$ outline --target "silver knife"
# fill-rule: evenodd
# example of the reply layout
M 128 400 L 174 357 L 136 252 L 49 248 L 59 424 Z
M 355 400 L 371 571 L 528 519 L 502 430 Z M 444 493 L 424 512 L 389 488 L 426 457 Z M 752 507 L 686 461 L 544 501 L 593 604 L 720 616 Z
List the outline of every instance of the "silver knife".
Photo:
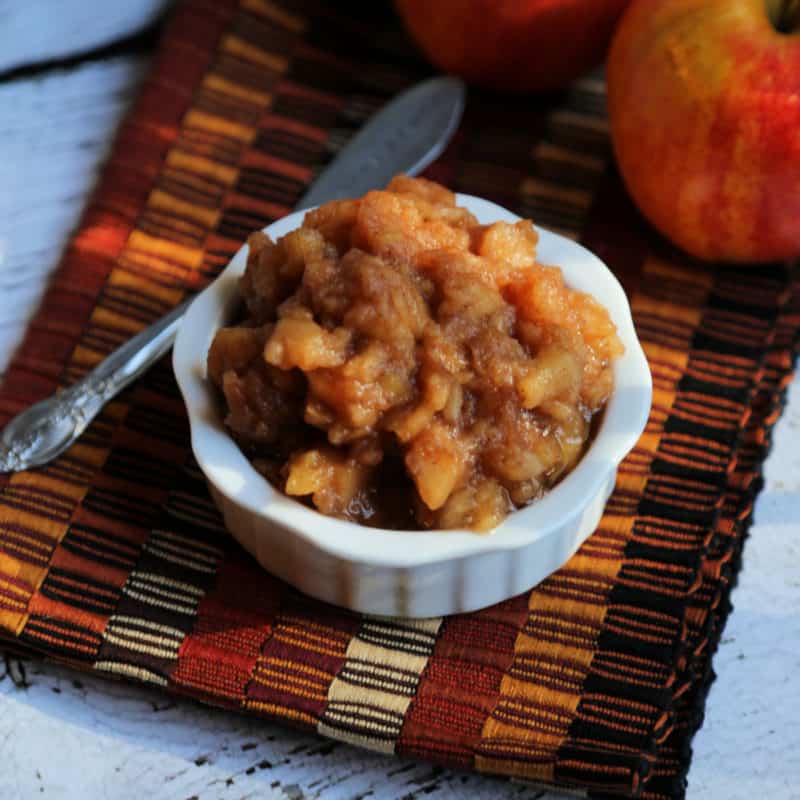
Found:
M 400 94 L 374 115 L 321 173 L 296 206 L 298 210 L 343 197 L 356 197 L 371 189 L 382 188 L 396 173 L 417 174 L 439 155 L 452 137 L 463 113 L 466 92 L 463 82 L 453 77 L 437 77 L 425 81 Z M 68 388 L 34 405 L 14 418 L 0 433 L 0 473 L 16 471 L 46 464 L 66 450 L 83 432 L 100 410 L 124 388 L 141 375 L 171 348 L 181 319 L 190 304 L 190 298 L 114 351 L 86 376 Z

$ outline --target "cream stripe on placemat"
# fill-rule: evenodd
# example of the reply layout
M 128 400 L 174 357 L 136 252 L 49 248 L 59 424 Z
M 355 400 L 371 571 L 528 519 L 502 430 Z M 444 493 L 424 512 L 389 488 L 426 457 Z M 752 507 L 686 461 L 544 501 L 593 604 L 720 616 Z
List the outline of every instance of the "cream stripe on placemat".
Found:
M 374 617 L 366 619 L 348 645 L 345 663 L 329 687 L 325 708 L 317 728 L 319 734 L 388 754 L 393 753 L 409 705 L 416 691 L 420 678 L 434 647 L 443 618 L 420 620 L 388 620 Z

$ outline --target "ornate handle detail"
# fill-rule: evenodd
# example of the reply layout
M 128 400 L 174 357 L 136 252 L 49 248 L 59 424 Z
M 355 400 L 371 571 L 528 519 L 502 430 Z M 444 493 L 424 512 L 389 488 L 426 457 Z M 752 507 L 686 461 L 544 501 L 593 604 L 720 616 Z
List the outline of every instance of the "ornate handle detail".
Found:
M 83 378 L 68 388 L 36 404 L 12 420 L 0 434 L 0 472 L 8 472 L 42 465 L 64 452 L 82 433 L 107 402 L 138 377 L 170 349 L 173 343 L 179 323 L 189 304 L 187 300 L 121 346 Z

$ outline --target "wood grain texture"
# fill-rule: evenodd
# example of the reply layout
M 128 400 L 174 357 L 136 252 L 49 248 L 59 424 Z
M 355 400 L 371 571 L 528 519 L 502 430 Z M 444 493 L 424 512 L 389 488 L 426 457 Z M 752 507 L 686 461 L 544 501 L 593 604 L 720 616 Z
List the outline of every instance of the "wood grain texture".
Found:
M 89 2 L 85 0 L 0 0 L 0 26 L 2 46 L 0 50 L 0 72 L 29 64 L 65 58 L 106 45 L 120 38 L 137 33 L 151 24 L 161 15 L 169 4 L 169 0 L 116 0 L 103 3 Z
M 39 796 L 68 800 L 95 798 L 172 800 L 193 797 L 203 800 L 239 800 L 245 798 L 278 798 L 285 800 L 346 800 L 369 797 L 384 800 L 429 796 L 443 800 L 508 798 L 512 800 L 556 800 L 565 797 L 527 785 L 458 772 L 384 756 L 246 716 L 210 709 L 185 700 L 177 701 L 157 692 L 75 673 L 51 664 L 12 660 L 0 674 L 0 796 L 14 800 Z M 19 678 L 22 663 L 29 686 L 21 689 L 13 684 L 12 677 Z M 58 742 L 58 747 L 43 758 L 42 741 Z
M 90 63 L 66 72 L 57 71 L 38 77 L 0 84 L 0 140 L 3 152 L 0 161 L 0 336 L 0 375 L 4 370 L 28 322 L 37 307 L 49 276 L 58 262 L 68 237 L 76 226 L 101 167 L 110 150 L 116 128 L 128 108 L 147 63 L 143 57 L 122 57 L 98 63 Z

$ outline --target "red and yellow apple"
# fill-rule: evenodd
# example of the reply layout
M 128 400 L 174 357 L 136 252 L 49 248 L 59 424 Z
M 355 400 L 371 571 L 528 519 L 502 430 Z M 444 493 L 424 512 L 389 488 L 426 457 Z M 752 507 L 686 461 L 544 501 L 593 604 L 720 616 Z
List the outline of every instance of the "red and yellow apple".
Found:
M 395 0 L 396 7 L 412 35 L 431 61 L 443 70 L 459 75 L 474 84 L 507 91 L 539 91 L 562 87 L 604 59 L 615 24 L 629 0 Z
M 800 257 L 800 2 L 796 0 L 635 0 L 624 15 L 613 40 L 608 63 L 608 101 L 614 151 L 626 185 L 643 214 L 672 241 L 696 257 L 736 262 L 757 262 Z

